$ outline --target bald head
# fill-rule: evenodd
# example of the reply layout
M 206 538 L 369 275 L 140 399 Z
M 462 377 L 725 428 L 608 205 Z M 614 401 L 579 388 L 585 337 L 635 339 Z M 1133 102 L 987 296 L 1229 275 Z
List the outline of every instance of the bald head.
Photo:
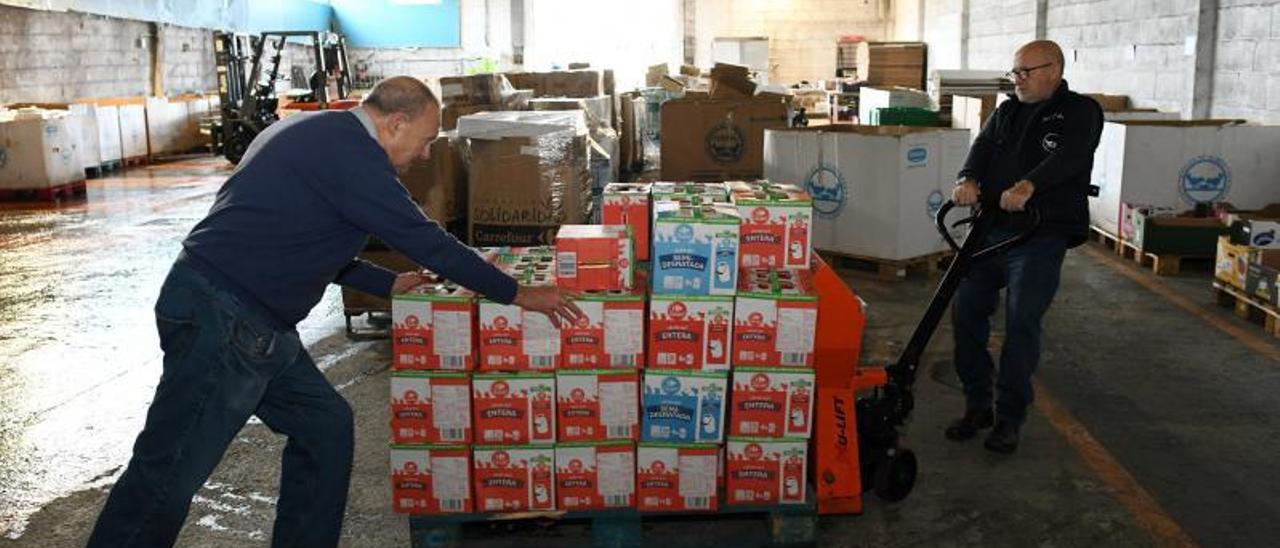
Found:
M 1058 88 L 1062 80 L 1065 59 L 1061 49 L 1055 42 L 1047 40 L 1037 40 L 1024 45 L 1015 52 L 1012 74 L 1014 74 L 1015 92 L 1021 102 L 1035 103 L 1049 99 Z
M 367 96 L 363 99 L 362 104 L 377 111 L 383 115 L 398 113 L 406 115 L 409 119 L 415 119 L 430 105 L 437 105 L 437 99 L 425 83 L 415 78 L 407 76 L 394 76 L 382 80 L 376 84 Z

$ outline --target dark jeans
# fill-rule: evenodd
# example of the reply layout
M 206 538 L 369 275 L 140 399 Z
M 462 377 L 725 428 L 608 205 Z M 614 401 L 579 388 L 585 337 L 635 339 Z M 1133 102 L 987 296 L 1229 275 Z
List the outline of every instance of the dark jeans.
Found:
M 112 490 L 89 541 L 90 547 L 171 546 L 182 528 L 193 497 L 251 415 L 257 415 L 272 431 L 289 437 L 283 452 L 280 490 L 273 533 L 273 546 L 335 546 L 338 541 L 345 507 L 353 455 L 353 415 L 349 404 L 336 392 L 305 351 L 295 330 L 276 330 L 230 294 L 212 286 L 205 277 L 179 260 L 168 274 L 154 311 L 164 357 L 162 374 L 143 429 L 136 440 L 129 465 Z
M 994 394 L 997 417 L 1020 425 L 1025 420 L 1027 409 L 1034 397 L 1031 379 L 1040 359 L 1041 322 L 1059 286 L 1060 272 L 1067 245 L 1067 236 L 1042 231 L 1026 242 L 1000 255 L 987 258 L 975 264 L 958 289 L 953 301 L 952 318 L 955 339 L 954 360 L 956 371 L 963 384 L 968 409 L 990 409 Z M 1005 335 L 993 390 L 994 361 L 988 349 L 991 316 L 997 311 L 1000 288 L 1006 288 Z M 996 229 L 987 240 L 992 243 L 1009 236 L 1008 232 Z

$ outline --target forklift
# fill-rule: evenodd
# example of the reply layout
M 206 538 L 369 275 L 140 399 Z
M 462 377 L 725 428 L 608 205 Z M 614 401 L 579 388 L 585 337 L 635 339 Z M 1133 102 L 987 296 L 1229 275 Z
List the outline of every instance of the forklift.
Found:
M 291 95 L 290 109 L 305 110 L 347 109 L 357 104 L 347 99 L 351 89 L 351 79 L 344 36 L 326 31 L 267 31 L 255 36 L 214 31 L 213 39 L 222 118 L 211 127 L 215 150 L 219 151 L 233 164 L 237 164 L 254 138 L 271 124 L 279 120 L 277 109 L 279 102 L 276 85 L 280 77 L 281 62 L 287 43 L 303 43 L 309 46 L 314 56 L 315 70 L 307 80 L 308 91 Z M 336 93 L 331 93 L 330 83 L 336 84 Z M 291 80 L 296 81 L 298 71 L 294 70 Z

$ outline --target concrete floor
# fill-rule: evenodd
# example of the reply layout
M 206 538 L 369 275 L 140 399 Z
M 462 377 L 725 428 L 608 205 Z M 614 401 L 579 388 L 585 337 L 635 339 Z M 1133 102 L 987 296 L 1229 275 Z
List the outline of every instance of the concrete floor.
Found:
M 871 500 L 863 516 L 822 519 L 819 534 L 824 546 L 1014 546 L 1269 545 L 1280 532 L 1280 474 L 1267 464 L 1280 450 L 1279 345 L 1212 303 L 1207 271 L 1157 279 L 1089 245 L 1069 253 L 1058 298 L 1047 319 L 1039 398 L 1017 455 L 1002 457 L 985 452 L 977 440 L 959 445 L 942 439 L 942 429 L 963 404 L 949 364 L 950 328 L 940 327 L 925 361 L 907 441 L 923 465 L 915 493 L 895 506 Z M 81 546 L 141 424 L 161 367 L 149 309 L 182 235 L 204 214 L 228 169 L 217 159 L 193 158 L 90 182 L 87 201 L 54 209 L 6 206 L 0 213 L 0 491 L 0 546 Z M 407 520 L 390 512 L 386 442 L 389 345 L 386 341 L 351 343 L 343 335 L 340 297 L 331 290 L 301 328 L 312 355 L 357 411 L 357 453 L 343 544 L 350 547 L 407 545 Z M 194 503 L 178 545 L 203 547 L 267 545 L 283 441 L 259 424 L 247 425 Z M 892 359 L 908 337 L 936 281 L 921 277 L 889 284 L 852 272 L 846 280 L 870 304 L 864 356 L 873 362 Z M 702 527 L 679 522 L 654 526 L 649 530 L 666 545 L 707 545 L 732 532 L 748 547 L 766 535 L 758 519 Z M 525 531 L 481 543 L 487 546 L 573 545 L 587 538 L 580 529 Z

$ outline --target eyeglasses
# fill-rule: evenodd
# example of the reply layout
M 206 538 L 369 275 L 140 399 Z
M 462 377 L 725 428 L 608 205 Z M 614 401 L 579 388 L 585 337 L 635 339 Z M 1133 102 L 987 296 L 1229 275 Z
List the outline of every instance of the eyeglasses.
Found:
M 1031 73 L 1035 70 L 1051 66 L 1055 63 L 1051 62 L 1033 67 L 1023 68 L 1015 68 L 1005 73 L 1005 76 L 1011 80 L 1027 79 Z

